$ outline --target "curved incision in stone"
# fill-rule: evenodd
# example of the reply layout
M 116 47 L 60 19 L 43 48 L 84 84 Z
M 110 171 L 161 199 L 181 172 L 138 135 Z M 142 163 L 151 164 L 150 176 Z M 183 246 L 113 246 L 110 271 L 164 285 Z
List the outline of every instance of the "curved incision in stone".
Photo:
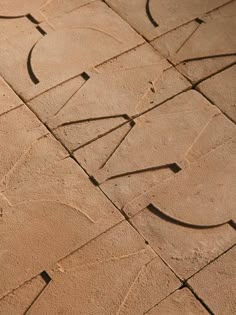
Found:
M 152 212 L 154 214 L 161 218 L 161 219 L 169 222 L 175 224 L 185 227 L 189 228 L 202 229 L 206 229 L 213 228 L 221 226 L 230 222 L 229 218 L 225 218 L 225 221 L 224 221 L 217 223 L 210 224 L 210 225 L 206 223 L 207 224 L 199 224 L 189 223 L 179 219 L 171 216 L 162 211 L 154 205 L 151 202 L 151 204 L 147 206 L 148 210 Z
M 90 46 L 95 41 L 100 43 L 97 53 L 97 59 L 102 61 L 102 56 L 103 50 L 107 48 L 107 46 L 111 46 L 111 39 L 113 42 L 114 46 L 122 44 L 121 41 L 105 31 L 89 27 L 77 27 L 72 29 L 66 29 L 52 33 L 39 39 L 32 47 L 28 55 L 27 62 L 27 68 L 30 78 L 34 84 L 38 84 L 43 79 L 42 76 L 46 78 L 51 76 L 52 70 L 57 72 L 58 76 L 66 70 L 69 77 L 73 77 L 73 75 L 78 75 L 78 73 L 83 72 L 85 67 L 90 65 L 93 54 L 93 48 L 90 54 Z M 77 56 L 85 56 L 86 60 L 82 60 Z M 63 67 L 63 71 L 61 71 L 61 67 Z
M 31 49 L 28 55 L 27 60 L 27 70 L 31 80 L 34 84 L 38 84 L 39 82 L 39 80 L 35 74 L 33 70 L 31 61 L 32 53 L 34 49 L 38 42 L 36 42 Z
M 154 27 L 158 27 L 159 25 L 156 21 L 152 15 L 150 8 L 150 0 L 147 0 L 146 2 L 145 11 L 146 9 L 146 14 L 148 18 Z
M 125 210 L 132 213 L 134 208 L 142 209 L 146 207 L 151 211 L 161 218 L 170 222 L 187 227 L 204 228 L 211 228 L 225 224 L 235 222 L 235 212 L 234 205 L 236 200 L 234 191 L 235 181 L 232 171 L 235 167 L 235 161 L 230 158 L 230 153 L 235 150 L 236 138 L 229 140 L 213 149 L 203 157 L 196 161 L 190 166 L 165 182 L 151 189 L 147 194 L 137 198 L 125 206 Z
M 6 16 L 0 15 L 0 19 L 16 19 L 25 17 L 25 15 L 13 16 Z

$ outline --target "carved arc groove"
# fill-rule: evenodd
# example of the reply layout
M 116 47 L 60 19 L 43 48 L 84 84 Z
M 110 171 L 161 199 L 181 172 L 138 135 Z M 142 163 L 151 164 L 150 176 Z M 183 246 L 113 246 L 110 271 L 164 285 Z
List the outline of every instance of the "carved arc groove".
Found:
M 152 15 L 150 9 L 150 0 L 147 0 L 146 5 L 146 9 L 145 7 L 146 11 L 146 14 L 148 18 L 154 27 L 158 27 L 159 25 L 155 20 Z

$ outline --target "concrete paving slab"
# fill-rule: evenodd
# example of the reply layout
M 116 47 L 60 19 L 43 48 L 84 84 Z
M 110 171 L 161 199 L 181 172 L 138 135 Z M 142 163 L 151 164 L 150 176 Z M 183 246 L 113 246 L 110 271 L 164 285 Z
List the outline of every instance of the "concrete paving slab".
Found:
M 191 1 L 191 3 L 187 0 L 161 0 L 157 2 L 153 0 L 132 0 L 128 1 L 124 0 L 106 0 L 106 2 L 140 33 L 149 40 L 153 39 L 178 27 L 208 12 L 229 2 L 225 0 L 214 0 L 206 1 L 200 0 Z
M 190 87 L 190 84 L 165 60 L 161 57 L 147 44 L 145 44 L 118 57 L 96 68 L 88 74 L 86 79 L 76 78 L 41 95 L 28 102 L 29 107 L 48 125 L 67 148 L 73 151 L 90 141 L 126 122 L 130 119 L 146 111 Z
M 235 139 L 228 141 L 212 150 L 195 162 L 188 168 L 175 175 L 170 179 L 156 186 L 143 200 L 141 196 L 137 202 L 131 206 L 144 210 L 130 220 L 138 230 L 149 242 L 152 247 L 162 256 L 178 275 L 185 279 L 203 267 L 235 243 L 236 239 L 235 229 L 230 225 L 235 219 L 235 213 L 234 209 L 235 201 L 235 177 L 233 173 L 235 161 Z
M 210 264 L 189 280 L 190 285 L 199 296 L 209 307 L 215 314 L 221 314 L 223 313 L 228 315 L 236 313 L 236 303 L 235 299 L 236 291 L 236 266 L 235 262 L 236 258 L 236 247 L 234 246 L 233 248 Z
M 48 271 L 52 279 L 48 287 L 34 304 L 30 310 L 29 314 L 47 314 L 49 302 L 53 306 L 54 313 L 68 313 L 87 314 L 91 315 L 96 314 L 143 314 L 157 303 L 176 289 L 181 284 L 177 278 L 144 241 L 138 234 L 127 222 L 123 222 L 92 241 L 82 248 L 66 258 L 60 261 L 52 270 Z
M 29 21 L 32 25 L 24 28 L 16 35 L 9 37 L 7 32 L 5 32 L 5 38 L 0 39 L 0 56 L 1 60 L 0 71 L 2 75 L 25 100 L 29 100 L 45 91 L 94 67 L 126 51 L 143 43 L 143 39 L 123 20 L 103 3 L 99 1 L 97 1 L 62 16 L 53 18 L 40 24 L 35 24 Z M 12 28 L 18 23 L 18 19 L 11 19 L 12 23 Z M 96 48 L 93 46 L 96 41 Z M 17 71 L 18 76 L 14 75 Z
M 200 91 L 218 107 L 224 113 L 231 119 L 236 123 L 236 91 L 235 87 L 236 77 L 236 64 L 226 70 L 219 73 L 205 81 L 201 83 L 198 87 L 199 91 Z
M 234 314 L 236 308 L 234 300 L 236 225 L 235 207 L 236 127 L 234 82 L 236 57 L 235 20 L 236 0 L 129 0 L 10 0 L 2 0 L 0 7 L 0 266 L 0 314 L 51 314 L 116 315 L 193 314 Z
M 222 224 L 231 220 L 235 220 L 235 213 L 234 209 L 235 201 L 235 178 L 232 171 L 235 167 L 235 144 L 236 130 L 235 125 L 228 120 L 222 113 L 214 117 L 199 136 L 185 156 L 189 166 L 173 176 L 166 182 L 155 186 L 149 191 L 126 204 L 123 210 L 130 216 L 135 214 L 150 204 L 152 204 L 173 219 L 186 224 L 197 226 L 212 226 Z
M 122 220 L 122 216 L 93 184 L 89 180 L 80 167 L 71 159 L 63 148 L 51 135 L 47 135 L 47 131 L 27 108 L 23 106 L 0 117 L 1 132 L 0 137 L 0 145 L 6 149 L 1 149 L 1 171 L 0 194 L 1 216 L 1 260 L 4 266 L 0 272 L 1 283 L 0 290 L 0 296 L 4 295 L 41 272 L 48 266 L 70 253 L 115 224 Z
M 131 219 L 132 223 L 135 227 L 145 238 L 153 249 L 163 258 L 176 274 L 184 280 L 197 272 L 211 261 L 217 257 L 230 247 L 236 243 L 236 234 L 234 229 L 228 224 L 223 225 L 216 227 L 211 227 L 201 228 L 193 227 L 177 222 L 168 218 L 155 208 L 154 207 L 146 208 Z
M 160 37 L 153 41 L 152 44 L 162 55 L 169 59 L 172 63 L 176 65 L 178 70 L 180 71 L 194 83 L 198 82 L 203 79 L 215 73 L 236 62 L 236 42 L 234 34 L 235 24 L 235 20 L 232 14 L 236 9 L 236 2 L 234 1 L 229 4 L 221 8 L 199 18 L 199 19 L 183 25 Z
M 172 294 L 159 304 L 148 312 L 147 315 L 161 315 L 159 314 L 171 315 L 175 314 L 176 315 L 196 315 L 205 314 L 205 315 L 209 314 L 206 310 L 201 304 L 187 288 L 183 288 L 183 289 L 178 290 Z
M 189 164 L 185 157 L 192 146 L 197 140 L 200 134 L 219 112 L 217 108 L 213 106 L 204 98 L 198 93 L 194 91 L 188 91 L 159 106 L 134 120 L 133 124 L 128 126 L 123 126 L 119 133 L 117 130 L 97 140 L 97 151 L 96 148 L 96 141 L 80 149 L 76 151 L 75 156 L 79 162 L 95 179 L 102 189 L 117 206 L 121 208 L 131 200 L 148 190 L 154 185 L 163 180 L 177 171 Z M 88 166 L 92 165 L 91 171 L 87 166 L 87 161 L 87 160 L 94 161 L 95 165 L 102 161 L 97 172 L 91 173 L 94 168 L 92 162 L 88 162 Z

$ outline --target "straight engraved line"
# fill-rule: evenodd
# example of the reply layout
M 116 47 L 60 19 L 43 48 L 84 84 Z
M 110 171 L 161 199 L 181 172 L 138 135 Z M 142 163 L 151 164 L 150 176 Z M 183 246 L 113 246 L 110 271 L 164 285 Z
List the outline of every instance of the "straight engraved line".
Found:
M 30 152 L 33 148 L 34 145 L 41 139 L 48 135 L 48 132 L 47 134 L 42 136 L 38 138 L 32 143 L 31 144 L 20 156 L 14 164 L 10 169 L 5 175 L 4 174 L 1 180 L 0 179 L 0 184 L 3 184 L 4 180 L 6 182 L 9 176 L 13 173 L 15 169 L 22 160 L 24 160 L 24 159 Z
M 184 155 L 184 159 L 185 157 L 187 160 L 187 156 L 188 154 L 196 143 L 207 128 L 214 118 L 221 114 L 220 112 L 212 116 L 202 129 L 197 136 L 193 142 L 187 150 Z
M 196 32 L 199 28 L 201 25 L 202 24 L 198 24 L 194 31 L 186 38 L 182 44 L 177 50 L 175 53 L 177 54 L 178 53 L 182 50 L 185 45 Z
M 132 122 L 130 122 L 130 128 L 125 134 L 122 138 L 120 142 L 116 145 L 115 149 L 113 150 L 105 161 L 101 166 L 99 169 L 102 169 L 107 163 L 115 153 L 121 145 L 131 131 L 135 125 L 135 124 L 134 120 L 132 124 Z
M 86 83 L 87 81 L 85 80 L 82 84 L 69 98 L 59 109 L 54 115 L 54 117 L 58 115 L 61 110 L 65 108 L 68 103 L 77 93 Z
M 131 257 L 137 256 L 141 254 L 144 254 L 147 250 L 147 248 L 144 248 L 136 252 L 131 253 L 126 255 L 122 255 L 117 257 L 111 257 L 111 258 L 98 261 L 86 264 L 81 264 L 71 268 L 67 269 L 63 266 L 63 263 L 60 264 L 60 267 L 62 267 L 65 273 L 66 272 L 73 272 L 82 268 L 96 266 L 106 263 L 114 262 L 117 261 L 130 258 Z
M 84 147 L 101 138 L 105 136 L 119 128 L 128 123 L 126 120 L 124 123 L 122 123 L 115 127 L 111 129 L 106 132 L 101 134 L 89 141 L 88 141 L 85 143 L 81 145 L 80 145 L 74 149 L 72 151 L 71 149 L 72 153 L 73 153 L 79 149 Z

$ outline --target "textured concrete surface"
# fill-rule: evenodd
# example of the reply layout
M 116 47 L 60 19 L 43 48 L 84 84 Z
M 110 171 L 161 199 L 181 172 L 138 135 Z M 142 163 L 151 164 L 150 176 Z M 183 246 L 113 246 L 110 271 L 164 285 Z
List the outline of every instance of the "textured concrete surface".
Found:
M 236 272 L 235 253 L 236 239 L 236 133 L 235 78 L 236 48 L 235 23 L 236 1 L 232 0 L 167 0 L 156 1 L 152 0 L 1 0 L 0 5 L 0 315 L 46 314 L 125 315 L 236 314 Z

